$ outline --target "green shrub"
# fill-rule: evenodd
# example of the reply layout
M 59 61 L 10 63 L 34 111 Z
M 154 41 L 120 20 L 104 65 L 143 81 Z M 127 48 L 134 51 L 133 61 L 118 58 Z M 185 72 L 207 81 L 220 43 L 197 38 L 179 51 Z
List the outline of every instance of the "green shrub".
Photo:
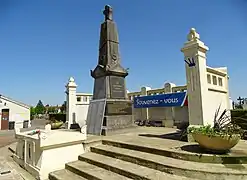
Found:
M 61 113 L 57 114 L 53 113 L 55 114 L 49 114 L 49 119 L 55 121 L 53 120 L 62 121 L 65 123 L 66 121 L 66 114 Z
M 232 122 L 236 124 L 242 128 L 242 129 L 247 130 L 247 110 L 239 109 L 235 110 L 231 110 L 231 116 Z
M 213 126 L 208 125 L 204 126 L 196 127 L 190 127 L 188 130 L 189 133 L 199 133 L 210 136 L 218 136 L 218 135 L 222 136 L 229 135 L 230 137 L 235 134 L 239 134 L 242 135 L 243 133 L 241 126 L 239 126 L 236 122 L 235 124 L 233 120 L 232 122 L 231 116 L 228 114 L 228 110 L 225 109 L 221 114 L 219 114 L 220 110 L 220 106 L 219 106 L 215 113 Z

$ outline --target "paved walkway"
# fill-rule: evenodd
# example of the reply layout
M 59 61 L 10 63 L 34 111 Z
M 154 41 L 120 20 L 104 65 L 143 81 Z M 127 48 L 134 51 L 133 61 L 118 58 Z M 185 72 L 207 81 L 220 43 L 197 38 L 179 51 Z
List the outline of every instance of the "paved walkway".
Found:
M 0 148 L 1 148 L 8 145 L 13 143 L 16 142 L 16 141 L 14 133 L 12 134 L 4 135 L 0 135 Z
M 11 152 L 9 152 L 8 148 L 9 146 L 1 148 L 0 147 L 0 152 L 1 156 L 0 157 L 0 171 L 1 175 L 0 176 L 0 180 L 23 180 L 22 176 L 20 175 L 19 174 L 13 165 L 14 162 L 10 159 L 13 159 L 9 156 L 11 156 Z M 16 143 L 15 142 L 12 146 L 12 147 L 15 146 Z M 5 173 L 7 174 L 2 174 Z
M 16 144 L 15 134 L 14 130 L 0 130 L 0 180 L 36 180 L 30 174 L 23 169 L 16 163 L 14 161 L 11 156 L 12 154 L 9 150 L 8 148 L 11 147 L 11 149 L 15 150 Z M 24 131 L 32 129 L 40 128 L 44 128 L 45 123 L 45 120 L 34 120 L 32 124 L 32 127 L 30 128 L 21 129 L 21 131 Z M 7 174 L 2 174 L 2 173 L 6 173 Z
M 17 143 L 13 143 L 9 145 L 1 148 L 0 149 L 0 173 L 6 172 L 10 171 L 8 172 L 10 173 L 2 174 L 2 175 L 0 174 L 0 180 L 35 180 L 35 178 L 22 168 L 15 162 L 11 156 L 12 154 L 9 150 L 8 148 L 10 147 L 11 149 L 15 150 L 16 146 Z

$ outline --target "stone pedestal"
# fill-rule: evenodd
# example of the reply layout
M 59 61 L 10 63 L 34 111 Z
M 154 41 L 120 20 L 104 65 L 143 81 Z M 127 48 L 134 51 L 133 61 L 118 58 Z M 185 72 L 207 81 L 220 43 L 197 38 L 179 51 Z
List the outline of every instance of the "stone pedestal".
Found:
M 113 133 L 118 130 L 120 129 L 133 127 L 134 125 L 134 119 L 132 115 L 132 102 L 129 100 L 114 100 L 109 99 L 106 103 L 105 116 L 104 115 L 102 130 L 101 135 L 105 135 Z

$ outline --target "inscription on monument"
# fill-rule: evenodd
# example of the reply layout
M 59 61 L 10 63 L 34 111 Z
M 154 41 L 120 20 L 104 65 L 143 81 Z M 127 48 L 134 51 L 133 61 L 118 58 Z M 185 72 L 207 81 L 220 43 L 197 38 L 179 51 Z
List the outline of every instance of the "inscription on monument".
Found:
M 110 77 L 110 97 L 112 98 L 125 99 L 125 84 L 124 79 L 123 77 L 111 76 Z
M 132 103 L 130 102 L 122 101 L 124 102 L 120 101 L 113 101 L 115 102 L 108 101 L 106 105 L 106 110 L 105 114 L 108 115 L 132 115 Z

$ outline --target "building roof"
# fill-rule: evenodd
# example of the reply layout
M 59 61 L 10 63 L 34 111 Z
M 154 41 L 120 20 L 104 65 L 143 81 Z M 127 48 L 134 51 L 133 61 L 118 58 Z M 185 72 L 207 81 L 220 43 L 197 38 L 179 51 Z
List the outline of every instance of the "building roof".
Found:
M 0 93 L 0 98 L 13 103 L 26 108 L 29 109 L 31 106 L 28 105 L 20 102 L 12 99 L 1 94 Z
M 93 96 L 93 94 L 89 93 L 87 93 L 77 92 L 76 95 L 81 96 Z

